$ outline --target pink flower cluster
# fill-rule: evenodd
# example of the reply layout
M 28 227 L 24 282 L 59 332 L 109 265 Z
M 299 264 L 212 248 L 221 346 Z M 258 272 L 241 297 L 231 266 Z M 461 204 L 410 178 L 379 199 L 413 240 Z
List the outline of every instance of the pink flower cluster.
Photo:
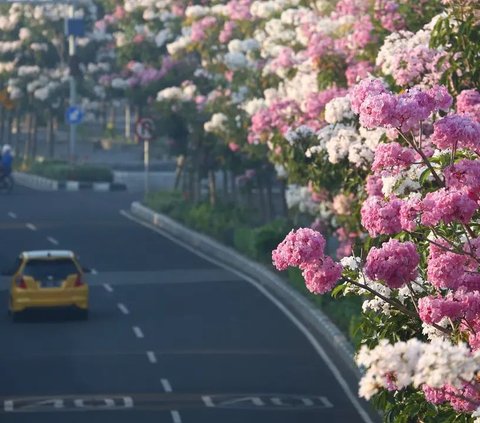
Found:
M 397 2 L 390 0 L 376 0 L 374 8 L 375 12 L 375 18 L 380 21 L 381 26 L 387 30 L 392 32 L 400 30 L 405 27 L 405 22 L 403 17 L 398 11 L 399 6 Z
M 420 121 L 426 120 L 431 114 L 440 110 L 448 110 L 452 103 L 452 98 L 444 86 L 435 86 L 427 90 L 423 91 L 417 88 L 413 88 L 404 93 L 397 95 L 387 91 L 382 82 L 378 80 L 370 78 L 361 82 L 355 87 L 352 88 L 351 93 L 352 110 L 359 114 L 360 122 L 364 127 L 372 129 L 377 127 L 394 128 L 402 131 L 407 132 L 417 127 Z
M 284 135 L 289 130 L 294 119 L 301 114 L 300 108 L 296 102 L 292 100 L 274 101 L 268 108 L 261 109 L 252 116 L 252 122 L 248 139 L 249 143 L 254 143 L 261 139 L 270 136 L 275 129 Z
M 472 89 L 470 90 L 465 90 L 460 93 L 457 98 L 457 112 L 460 114 L 466 114 L 476 121 L 480 123 L 480 92 L 476 90 Z
M 387 169 L 394 173 L 407 168 L 413 163 L 415 162 L 416 154 L 414 150 L 410 148 L 402 147 L 397 141 L 385 144 L 380 144 L 375 151 L 375 156 L 372 165 L 372 171 L 377 172 Z
M 426 399 L 426 400 L 434 404 L 441 404 L 447 402 L 449 402 L 453 409 L 459 412 L 471 412 L 477 410 L 477 405 L 480 401 L 480 396 L 476 388 L 469 384 L 465 384 L 462 388 L 456 388 L 450 385 L 446 385 L 441 388 L 433 388 L 423 384 L 422 389 Z
M 447 224 L 456 221 L 464 223 L 468 223 L 477 209 L 479 205 L 465 193 L 461 191 L 449 190 L 443 188 L 436 191 L 428 193 L 422 201 L 422 212 L 421 221 L 424 226 L 434 226 L 441 222 Z
M 361 222 L 363 226 L 368 232 L 370 236 L 375 237 L 382 234 L 387 235 L 395 234 L 401 231 L 402 227 L 400 222 L 399 213 L 402 202 L 398 199 L 393 199 L 387 201 L 378 196 L 370 196 L 363 204 L 361 210 Z
M 477 319 L 480 312 L 480 291 L 467 291 L 463 289 L 459 289 L 454 293 L 448 293 L 445 297 L 439 296 L 428 296 L 418 299 L 419 316 L 426 324 L 439 323 L 445 316 L 454 321 L 463 321 L 472 322 Z
M 235 22 L 231 21 L 226 21 L 223 28 L 219 35 L 219 39 L 220 43 L 224 44 L 231 40 L 233 36 L 234 31 L 237 26 Z
M 295 231 L 292 230 L 272 253 L 272 258 L 274 266 L 279 270 L 285 270 L 290 266 L 299 267 L 305 280 L 307 289 L 311 292 L 317 294 L 322 294 L 331 290 L 336 284 L 341 277 L 343 267 L 324 254 L 326 241 L 320 233 L 309 228 L 302 228 Z
M 251 0 L 230 0 L 227 5 L 228 15 L 233 20 L 244 20 L 248 21 L 252 19 L 252 16 L 250 12 Z
M 318 120 L 321 115 L 324 111 L 326 104 L 332 100 L 333 98 L 345 96 L 348 93 L 345 89 L 334 87 L 315 93 L 311 93 L 306 100 L 302 107 L 305 111 L 306 117 L 308 119 L 314 120 Z
M 432 135 L 431 140 L 439 149 L 451 149 L 464 148 L 479 152 L 480 150 L 480 123 L 474 121 L 467 115 L 460 115 L 454 114 L 445 117 L 434 123 L 434 131 Z
M 324 255 L 324 251 L 326 243 L 324 238 L 320 233 L 308 228 L 301 228 L 296 231 L 292 230 L 272 253 L 273 263 L 278 270 L 285 270 L 290 266 L 303 268 L 307 264 L 319 261 Z
M 366 276 L 373 280 L 380 281 L 384 281 L 391 289 L 399 288 L 409 282 L 413 281 L 417 276 L 417 269 L 420 259 L 415 246 L 412 242 L 400 242 L 395 239 L 391 239 L 387 242 L 382 244 L 381 248 L 372 248 L 367 256 L 365 268 L 364 268 Z
M 445 181 L 447 188 L 465 192 L 470 198 L 476 201 L 480 200 L 480 162 L 477 160 L 472 160 L 464 159 L 448 167 L 444 171 Z
M 206 16 L 200 20 L 193 23 L 191 27 L 191 40 L 194 42 L 200 42 L 206 39 L 207 36 L 206 31 L 217 23 L 217 19 L 213 16 Z
M 413 231 L 416 229 L 421 212 L 421 202 L 420 198 L 412 197 L 402 201 L 399 214 L 400 219 L 400 223 L 403 230 L 408 231 Z
M 361 80 L 367 77 L 369 73 L 373 72 L 373 67 L 371 63 L 367 61 L 360 61 L 358 62 L 354 62 L 349 65 L 346 70 L 345 75 L 347 79 L 348 86 L 352 86 L 356 84 Z

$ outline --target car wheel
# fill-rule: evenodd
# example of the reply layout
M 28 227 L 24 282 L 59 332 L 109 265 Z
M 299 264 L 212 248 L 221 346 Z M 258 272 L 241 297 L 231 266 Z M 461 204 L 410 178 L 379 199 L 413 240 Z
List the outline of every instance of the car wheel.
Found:
M 85 321 L 88 320 L 89 316 L 89 310 L 87 309 L 80 309 L 77 311 L 79 320 Z

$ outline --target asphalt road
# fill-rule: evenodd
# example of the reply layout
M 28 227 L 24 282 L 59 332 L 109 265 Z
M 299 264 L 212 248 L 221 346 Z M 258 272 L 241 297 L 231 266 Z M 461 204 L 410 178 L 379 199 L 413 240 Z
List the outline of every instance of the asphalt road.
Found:
M 135 198 L 127 193 L 40 193 L 17 187 L 13 195 L 0 197 L 0 265 L 7 266 L 20 251 L 35 249 L 72 249 L 78 254 L 83 265 L 95 270 L 88 278 L 91 285 L 91 312 L 89 321 L 80 321 L 67 312 L 27 312 L 20 323 L 11 323 L 6 313 L 8 281 L 4 278 L 0 287 L 0 302 L 5 312 L 0 314 L 0 421 L 48 423 L 64 422 L 167 423 L 260 423 L 365 422 L 331 372 L 302 333 L 274 304 L 247 282 L 226 270 L 218 267 L 154 232 L 127 219 L 120 214 Z

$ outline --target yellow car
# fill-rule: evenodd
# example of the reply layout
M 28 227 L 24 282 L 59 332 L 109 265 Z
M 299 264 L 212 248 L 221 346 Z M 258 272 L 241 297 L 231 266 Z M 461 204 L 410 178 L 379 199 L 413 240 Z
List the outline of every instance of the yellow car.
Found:
M 74 253 L 70 251 L 31 251 L 21 253 L 9 275 L 13 275 L 10 289 L 9 312 L 15 321 L 19 313 L 27 309 L 36 308 L 73 307 L 78 310 L 79 318 L 88 319 L 89 288 L 84 279 L 85 271 L 80 265 Z

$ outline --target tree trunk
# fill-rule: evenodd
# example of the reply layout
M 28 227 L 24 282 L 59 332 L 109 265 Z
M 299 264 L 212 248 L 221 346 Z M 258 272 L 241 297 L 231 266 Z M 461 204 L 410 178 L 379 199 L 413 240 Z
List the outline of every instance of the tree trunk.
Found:
M 31 156 L 34 161 L 37 155 L 37 151 L 38 131 L 38 127 L 39 127 L 38 123 L 39 119 L 38 120 L 38 115 L 35 113 L 33 116 L 33 134 L 32 132 Z
M 5 130 L 5 125 L 6 109 L 5 111 L 4 107 L 0 107 L 0 140 L 2 143 L 6 143 L 4 142 Z
M 29 159 L 32 140 L 33 116 L 33 112 L 28 112 L 26 116 L 27 122 L 27 137 L 26 141 L 24 145 L 24 155 L 23 160 L 25 164 Z
M 275 210 L 273 198 L 272 182 L 271 175 L 268 175 L 266 183 L 267 199 L 267 216 L 269 221 L 272 220 L 275 215 Z
M 227 200 L 229 196 L 228 189 L 228 172 L 225 168 L 223 169 L 222 170 L 222 190 L 225 200 Z
M 284 217 L 287 218 L 288 216 L 288 206 L 286 200 L 286 181 L 282 179 L 280 182 L 280 190 L 281 188 L 280 198 L 282 206 L 282 212 Z
M 209 197 L 210 206 L 215 207 L 216 203 L 216 184 L 215 171 L 213 170 L 209 170 L 208 173 L 208 177 Z
M 49 158 L 53 158 L 55 154 L 55 137 L 54 124 L 55 118 L 52 111 L 49 112 L 47 127 L 47 134 L 48 154 Z
M 18 109 L 15 111 L 15 115 L 11 128 L 11 135 L 13 138 L 13 128 L 15 125 L 15 137 L 13 143 L 13 149 L 18 152 L 19 144 L 20 123 L 20 119 L 21 119 L 20 115 L 20 111 Z
M 258 177 L 257 180 L 258 191 L 260 210 L 260 217 L 263 223 L 266 222 L 267 218 L 266 205 L 265 193 L 263 181 L 261 177 Z
M 127 142 L 130 143 L 131 141 L 131 108 L 130 103 L 127 102 L 125 105 L 125 137 Z
M 11 110 L 8 113 L 7 123 L 6 142 L 11 145 L 12 141 L 12 130 L 13 118 L 13 114 Z
M 134 125 L 141 119 L 142 115 L 142 110 L 141 106 L 137 106 L 135 107 L 134 120 Z M 139 143 L 140 141 L 139 137 L 138 136 L 135 130 L 134 139 L 135 143 Z
M 230 186 L 231 196 L 233 203 L 236 203 L 238 201 L 237 190 L 236 177 L 234 173 L 232 172 L 230 176 Z
M 174 190 L 177 190 L 180 184 L 181 178 L 184 172 L 185 162 L 185 156 L 180 154 L 177 158 L 176 163 L 176 169 L 174 185 Z

